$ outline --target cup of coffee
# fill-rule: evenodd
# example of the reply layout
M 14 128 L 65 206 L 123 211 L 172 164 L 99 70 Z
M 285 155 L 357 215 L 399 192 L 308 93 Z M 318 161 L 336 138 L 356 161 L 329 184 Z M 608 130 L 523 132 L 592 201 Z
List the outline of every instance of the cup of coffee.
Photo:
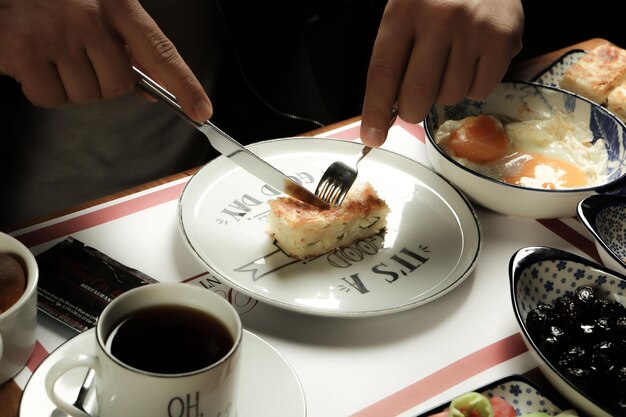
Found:
M 39 272 L 35 257 L 28 248 L 16 239 L 4 233 L 0 233 L 0 385 L 12 378 L 25 366 L 32 354 L 36 341 L 37 315 L 37 286 Z
M 63 357 L 49 369 L 45 382 L 47 394 L 60 410 L 74 417 L 88 417 L 87 413 L 61 398 L 55 390 L 55 382 L 69 370 L 79 367 L 91 368 L 95 373 L 95 388 L 98 417 L 129 416 L 174 417 L 234 417 L 238 371 L 241 353 L 242 325 L 236 310 L 222 297 L 204 288 L 182 283 L 153 283 L 132 289 L 114 299 L 99 316 L 94 334 L 95 353 Z

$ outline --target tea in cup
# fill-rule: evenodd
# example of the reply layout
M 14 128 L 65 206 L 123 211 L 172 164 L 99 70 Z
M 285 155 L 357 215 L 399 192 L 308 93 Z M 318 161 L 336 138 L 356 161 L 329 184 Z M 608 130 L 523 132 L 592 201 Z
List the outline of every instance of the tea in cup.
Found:
M 45 384 L 48 395 L 58 408 L 72 416 L 87 417 L 87 413 L 62 399 L 55 391 L 55 382 L 72 368 L 87 367 L 94 370 L 97 413 L 93 417 L 110 417 L 124 415 L 163 417 L 235 416 L 237 379 L 241 352 L 242 326 L 236 310 L 223 298 L 209 290 L 189 284 L 153 283 L 132 289 L 114 299 L 99 316 L 94 335 L 95 353 L 63 357 L 49 369 Z
M 39 272 L 35 257 L 28 248 L 16 239 L 4 233 L 0 233 L 0 385 L 15 376 L 25 366 L 32 354 L 36 343 L 37 313 L 37 286 Z

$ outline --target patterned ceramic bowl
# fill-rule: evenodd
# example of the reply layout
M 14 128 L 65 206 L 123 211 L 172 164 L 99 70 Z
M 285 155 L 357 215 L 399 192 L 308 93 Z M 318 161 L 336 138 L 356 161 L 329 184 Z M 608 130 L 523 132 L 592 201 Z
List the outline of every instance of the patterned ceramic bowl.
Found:
M 626 178 L 626 126 L 615 116 L 605 108 L 577 95 L 557 88 L 529 82 L 502 82 L 490 96 L 481 101 L 465 100 L 454 106 L 435 105 L 424 122 L 427 139 L 426 145 L 429 158 L 434 169 L 444 177 L 456 185 L 473 201 L 487 208 L 504 214 L 529 218 L 548 218 L 571 217 L 575 215 L 577 204 L 584 198 L 591 195 L 619 191 L 620 179 Z M 605 183 L 591 187 L 571 189 L 537 189 L 508 184 L 478 173 L 456 161 L 437 145 L 435 135 L 440 126 L 448 119 L 459 120 L 471 115 L 488 114 L 506 117 L 515 120 L 544 119 L 549 118 L 557 112 L 572 113 L 574 120 L 588 124 L 594 136 L 594 142 L 599 138 L 605 138 L 608 155 L 608 175 Z
M 592 236 L 603 263 L 608 267 L 626 275 L 626 195 L 594 195 L 587 198 L 580 202 L 578 206 L 577 213 L 580 220 Z
M 512 256 L 509 268 L 510 285 L 513 307 L 525 344 L 537 360 L 540 368 L 547 378 L 559 392 L 580 410 L 594 417 L 607 417 L 616 415 L 614 399 L 610 405 L 603 397 L 607 394 L 592 393 L 585 380 L 575 380 L 564 368 L 584 365 L 566 365 L 562 356 L 558 361 L 549 359 L 550 355 L 548 349 L 559 349 L 563 352 L 571 352 L 570 341 L 579 343 L 580 335 L 560 324 L 547 321 L 549 328 L 554 331 L 554 339 L 550 340 L 538 337 L 534 324 L 528 320 L 530 313 L 540 305 L 549 305 L 559 312 L 556 316 L 567 323 L 579 323 L 578 319 L 570 318 L 562 319 L 567 314 L 572 314 L 563 307 L 571 305 L 557 303 L 557 299 L 563 296 L 570 297 L 576 293 L 577 288 L 591 287 L 599 297 L 614 304 L 626 298 L 626 279 L 610 270 L 585 258 L 561 250 L 544 247 L 530 247 L 521 249 Z M 605 314 L 604 310 L 593 310 L 599 312 L 580 314 L 576 317 L 583 317 L 582 324 L 577 324 L 578 329 L 595 333 L 599 340 L 607 340 L 615 336 L 601 333 L 600 320 Z M 590 355 L 596 353 L 599 345 L 595 345 L 585 351 Z M 561 333 L 552 326 L 567 328 Z M 621 389 L 614 385 L 610 391 L 617 392 Z M 623 340 L 613 345 L 618 347 L 623 344 Z M 618 352 L 617 361 L 624 357 Z
M 490 398 L 496 396 L 500 397 L 514 407 L 517 416 L 523 416 L 532 413 L 544 412 L 550 416 L 558 415 L 563 409 L 552 400 L 546 397 L 533 381 L 519 375 L 511 375 L 474 390 Z M 417 416 L 418 417 L 427 417 L 442 412 L 449 406 L 448 402 Z

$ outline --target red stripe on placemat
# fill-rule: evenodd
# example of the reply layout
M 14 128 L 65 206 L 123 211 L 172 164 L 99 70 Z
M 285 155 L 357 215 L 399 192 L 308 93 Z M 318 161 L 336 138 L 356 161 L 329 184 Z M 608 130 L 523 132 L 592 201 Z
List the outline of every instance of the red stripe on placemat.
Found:
M 206 271 L 204 272 L 203 272 L 194 276 L 187 278 L 180 282 L 184 283 L 187 283 L 197 279 L 201 277 L 209 274 L 210 273 Z
M 425 131 L 422 124 L 414 124 L 408 123 L 400 119 L 397 119 L 394 125 L 398 125 L 423 143 L 425 142 Z M 335 132 L 329 135 L 328 137 L 339 139 L 350 140 L 356 140 L 360 138 L 360 124 L 357 124 L 346 129 Z
M 422 124 L 412 124 L 404 121 L 398 118 L 395 124 L 400 126 L 423 143 L 425 143 L 425 131 Z
M 20 241 L 28 247 L 37 245 L 46 242 L 115 220 L 157 205 L 178 199 L 186 183 L 181 183 L 143 195 L 137 197 L 130 200 L 99 209 L 49 226 L 19 235 L 14 236 Z
M 39 341 L 36 341 L 35 347 L 33 352 L 29 360 L 25 366 L 33 373 L 39 365 L 49 354 L 46 350 L 40 343 Z
M 457 361 L 389 396 L 352 415 L 352 417 L 390 417 L 395 416 L 431 398 L 481 372 L 525 353 L 527 349 L 520 334 L 517 333 L 492 344 Z
M 329 138 L 349 140 L 356 140 L 360 138 L 360 124 L 356 124 L 355 126 L 352 126 L 346 129 L 335 132 L 328 135 Z
M 601 264 L 601 259 L 594 242 L 583 235 L 560 220 L 558 219 L 541 219 L 536 220 L 545 227 L 565 240 L 569 242 L 592 258 Z

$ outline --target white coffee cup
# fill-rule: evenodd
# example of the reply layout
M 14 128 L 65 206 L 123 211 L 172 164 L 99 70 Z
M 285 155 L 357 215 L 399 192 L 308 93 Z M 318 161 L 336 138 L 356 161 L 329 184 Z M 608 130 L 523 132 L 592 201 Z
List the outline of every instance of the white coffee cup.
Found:
M 223 298 L 209 290 L 189 284 L 179 283 L 156 283 L 146 285 L 130 290 L 114 299 L 103 311 L 97 321 L 95 335 L 95 355 L 85 354 L 63 357 L 50 368 L 45 383 L 48 395 L 58 408 L 71 416 L 82 417 L 146 416 L 155 417 L 234 417 L 236 413 L 236 390 L 241 352 L 242 326 L 236 310 Z M 120 322 L 143 309 L 158 306 L 181 306 L 192 307 L 212 316 L 226 327 L 233 341 L 232 346 L 220 360 L 199 369 L 178 373 L 161 373 L 139 369 L 125 363 L 111 353 L 109 338 L 114 336 Z M 55 383 L 63 374 L 76 367 L 85 367 L 94 369 L 97 415 L 91 416 L 63 399 L 55 390 Z
M 39 272 L 35 257 L 28 248 L 16 239 L 4 233 L 0 233 L 0 252 L 16 254 L 21 260 L 26 270 L 26 287 L 24 292 L 14 304 L 0 314 L 0 385 L 12 378 L 23 369 L 31 356 L 36 343 L 37 315 L 37 287 Z

